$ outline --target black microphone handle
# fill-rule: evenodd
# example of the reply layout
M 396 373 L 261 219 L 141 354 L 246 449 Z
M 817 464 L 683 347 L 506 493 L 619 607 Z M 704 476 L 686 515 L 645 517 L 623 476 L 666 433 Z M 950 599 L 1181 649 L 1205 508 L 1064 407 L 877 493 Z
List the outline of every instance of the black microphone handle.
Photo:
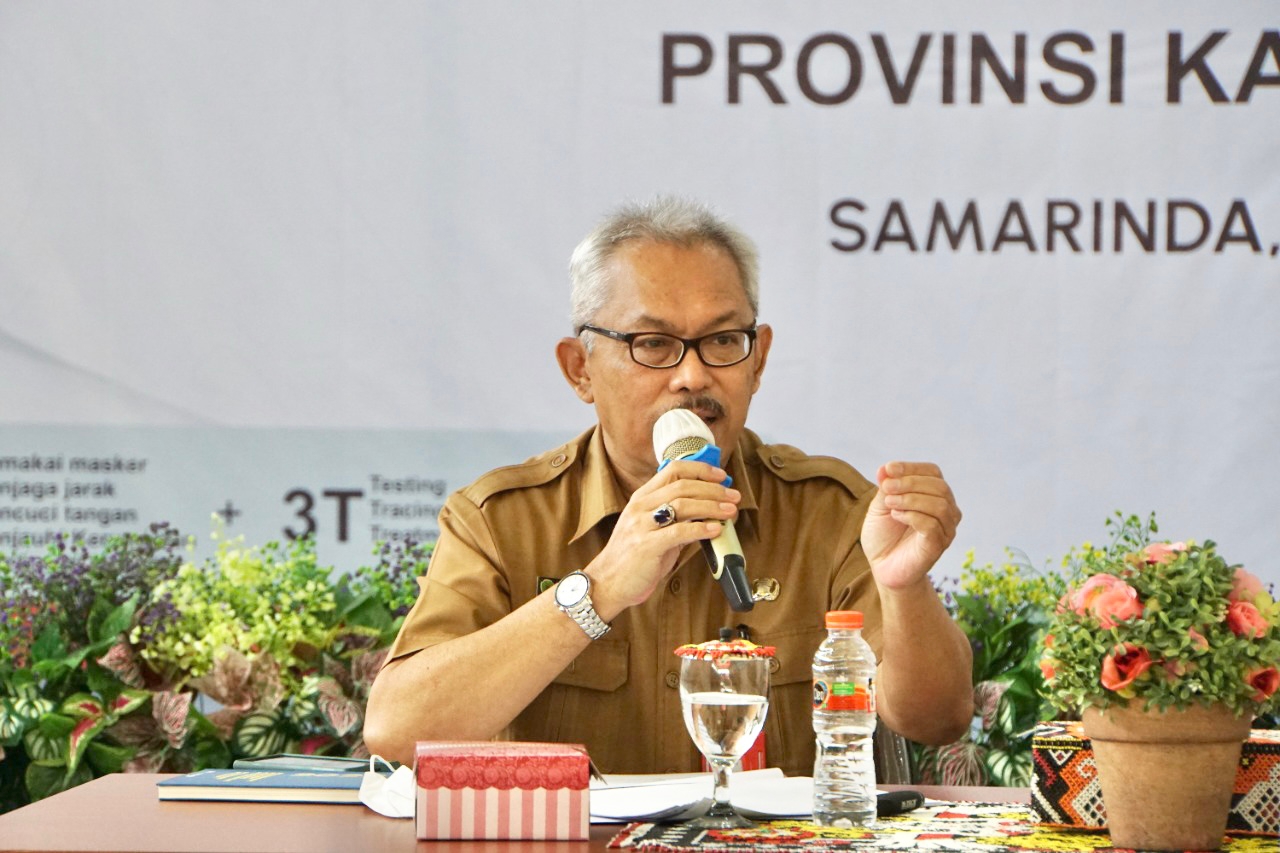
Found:
M 747 612 L 754 608 L 754 598 L 745 571 L 745 558 L 738 554 L 727 554 L 724 559 L 724 567 L 719 576 L 719 584 L 732 609 L 737 612 Z M 714 575 L 718 567 L 718 558 L 710 540 L 701 540 L 702 550 Z

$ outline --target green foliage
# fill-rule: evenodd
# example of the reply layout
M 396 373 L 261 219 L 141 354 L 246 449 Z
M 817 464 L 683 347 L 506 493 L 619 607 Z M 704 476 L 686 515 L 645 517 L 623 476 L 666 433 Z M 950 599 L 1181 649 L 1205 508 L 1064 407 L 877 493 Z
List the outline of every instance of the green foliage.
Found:
M 319 566 L 311 539 L 253 547 L 220 536 L 214 557 L 197 563 L 176 531 L 161 523 L 144 532 L 111 538 L 98 554 L 62 535 L 39 556 L 0 555 L 0 813 L 112 771 L 176 771 L 228 766 L 236 757 L 284 751 L 363 755 L 362 724 L 369 688 L 417 591 L 416 576 L 425 573 L 432 545 L 409 542 L 376 546 L 377 563 L 334 578 L 332 568 Z M 196 689 L 213 701 L 206 713 L 195 703 Z
M 1037 662 L 1049 614 L 1066 585 L 1058 574 L 1037 572 L 1024 557 L 1006 550 L 1006 560 L 998 569 L 991 564 L 976 566 L 972 551 L 967 554 L 956 590 L 944 592 L 944 603 L 969 639 L 973 655 L 973 681 L 975 688 L 975 717 L 969 733 L 958 742 L 944 747 L 916 747 L 916 769 L 921 783 L 1028 786 L 1031 772 L 1030 738 L 1032 729 L 1043 713 L 1040 691 L 1044 682 Z
M 1276 709 L 1280 656 L 1280 607 L 1253 576 L 1219 556 L 1214 542 L 1151 543 L 1150 534 L 1157 532 L 1154 515 L 1145 521 L 1118 513 L 1107 522 L 1112 540 L 1104 549 L 1087 544 L 1069 553 L 1065 563 L 1073 583 L 1063 606 L 1054 614 L 1043 659 L 1049 677 L 1049 695 L 1056 706 L 1070 712 L 1137 700 L 1159 709 L 1221 704 L 1237 712 L 1255 715 Z
M 246 547 L 241 539 L 219 541 L 214 558 L 206 566 L 185 562 L 173 577 L 157 584 L 155 595 L 168 598 L 177 612 L 172 618 L 134 629 L 131 638 L 143 660 L 176 685 L 210 672 L 217 654 L 225 648 L 270 655 L 286 667 L 298 666 L 305 651 L 323 646 L 336 610 L 336 600 L 328 578 L 331 570 L 317 565 L 313 539 L 302 537 L 285 548 L 274 542 L 260 548 Z

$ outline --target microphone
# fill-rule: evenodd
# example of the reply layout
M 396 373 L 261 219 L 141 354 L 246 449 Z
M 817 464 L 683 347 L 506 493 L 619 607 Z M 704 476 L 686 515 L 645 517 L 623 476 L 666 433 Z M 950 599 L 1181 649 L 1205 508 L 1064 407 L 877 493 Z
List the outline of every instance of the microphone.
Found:
M 701 461 L 719 467 L 722 452 L 714 443 L 714 436 L 702 419 L 688 409 L 674 409 L 661 416 L 654 426 L 653 437 L 655 456 L 660 460 L 658 470 L 675 460 Z M 746 575 L 745 560 L 733 523 L 726 521 L 720 534 L 710 540 L 701 540 L 701 547 L 710 567 L 713 577 L 717 579 L 732 609 L 738 613 L 753 610 L 754 601 Z M 731 478 L 726 478 L 724 485 L 731 485 Z

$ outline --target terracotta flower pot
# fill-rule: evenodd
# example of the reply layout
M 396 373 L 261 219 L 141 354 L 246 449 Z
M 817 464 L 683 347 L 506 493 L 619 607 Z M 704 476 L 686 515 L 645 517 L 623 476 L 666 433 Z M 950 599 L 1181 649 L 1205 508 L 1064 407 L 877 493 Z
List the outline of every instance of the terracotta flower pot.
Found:
M 1114 707 L 1102 711 L 1088 707 L 1082 715 L 1084 730 L 1092 742 L 1111 840 L 1114 846 L 1157 851 L 1195 851 L 1218 850 L 1222 844 L 1243 741 L 1247 738 L 1252 720 L 1248 715 L 1238 717 L 1223 707 L 1206 708 L 1197 706 L 1185 710 L 1143 711 L 1141 701 Z

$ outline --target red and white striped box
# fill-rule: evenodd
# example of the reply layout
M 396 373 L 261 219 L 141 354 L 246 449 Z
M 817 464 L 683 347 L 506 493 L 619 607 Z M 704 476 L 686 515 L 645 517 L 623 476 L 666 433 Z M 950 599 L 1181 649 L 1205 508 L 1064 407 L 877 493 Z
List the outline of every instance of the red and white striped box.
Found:
M 555 839 L 580 840 L 589 838 L 589 758 L 583 745 L 527 742 L 419 742 L 416 747 L 415 772 L 417 783 L 416 826 L 418 839 Z

